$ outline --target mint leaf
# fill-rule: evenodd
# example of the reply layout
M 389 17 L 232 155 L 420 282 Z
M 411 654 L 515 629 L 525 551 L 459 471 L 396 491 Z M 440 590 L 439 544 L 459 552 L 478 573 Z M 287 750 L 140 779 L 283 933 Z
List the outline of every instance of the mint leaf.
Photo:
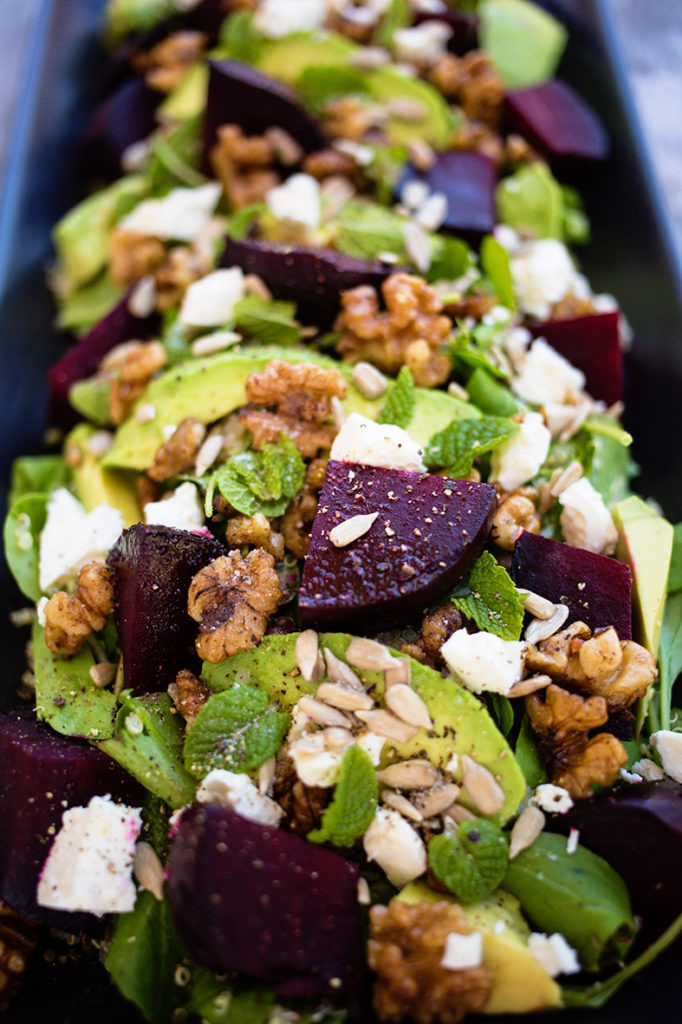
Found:
M 567 30 L 553 17 L 528 0 L 484 0 L 479 6 L 480 25 L 479 45 L 490 57 L 496 70 L 509 89 L 520 89 L 545 82 L 554 75 L 566 44 Z
M 449 835 L 441 834 L 431 839 L 428 845 L 428 860 L 431 870 L 462 903 L 472 903 L 484 899 L 497 888 L 505 874 L 508 862 L 508 842 L 506 836 L 498 826 L 484 819 L 476 819 L 460 823 L 458 831 Z
M 393 252 L 402 260 L 406 262 L 403 231 L 405 220 L 391 210 L 374 203 L 361 203 L 351 201 L 344 206 L 337 219 L 337 232 L 336 245 L 338 249 L 352 256 L 363 259 L 375 259 L 380 253 Z
M 279 750 L 291 719 L 291 715 L 279 711 L 270 705 L 268 694 L 262 690 L 237 681 L 230 689 L 210 697 L 189 729 L 184 747 L 185 766 L 192 774 L 202 778 L 212 770 L 222 768 L 237 772 L 248 772 L 254 770 Z
M 416 404 L 416 393 L 414 381 L 410 370 L 407 366 L 403 366 L 399 373 L 394 386 L 390 392 L 377 421 L 381 424 L 390 424 L 405 428 L 410 424 Z
M 460 329 L 459 333 L 453 336 L 450 341 L 450 352 L 457 370 L 459 364 L 466 370 L 482 369 L 495 378 L 506 380 L 508 374 L 497 362 L 493 361 L 488 354 L 491 347 L 496 341 L 500 331 L 504 329 L 504 325 L 487 325 L 480 323 L 472 330 Z
M 291 500 L 301 489 L 305 475 L 305 464 L 296 446 L 290 438 L 282 434 L 277 444 L 265 444 L 261 452 L 247 451 L 234 456 L 214 471 L 208 482 L 205 497 L 205 513 L 209 518 L 213 513 L 213 497 L 217 489 L 236 511 L 248 516 L 261 512 L 268 517 L 275 517 L 283 514 Z
M 42 593 L 39 581 L 39 553 L 40 535 L 46 523 L 49 494 L 26 494 L 10 506 L 4 525 L 4 554 L 12 574 L 22 593 L 32 601 L 37 601 Z
M 466 243 L 460 239 L 439 235 L 432 235 L 432 257 L 427 276 L 428 282 L 445 281 L 454 281 L 461 277 L 472 265 L 472 253 Z
M 236 328 L 266 345 L 284 347 L 296 344 L 300 338 L 300 327 L 295 318 L 296 308 L 295 303 L 264 299 L 257 296 L 247 296 L 236 303 L 234 307 L 234 320 Z
M 456 477 L 468 475 L 471 471 L 475 458 L 493 450 L 516 435 L 519 430 L 519 424 L 503 417 L 483 416 L 477 419 L 462 419 L 453 421 L 448 427 L 432 436 L 427 446 L 425 457 L 426 465 L 430 468 L 446 468 L 449 475 Z
M 315 843 L 330 842 L 336 846 L 346 848 L 352 846 L 355 841 L 362 836 L 372 822 L 376 810 L 378 798 L 378 785 L 375 772 L 370 759 L 366 752 L 354 743 L 345 752 L 341 766 L 339 777 L 332 802 L 325 811 L 320 828 L 309 833 L 307 839 Z
M 172 130 L 155 133 L 150 137 L 151 161 L 147 172 L 149 176 L 152 190 L 157 194 L 167 189 L 182 186 L 196 187 L 205 184 L 208 179 L 198 170 L 200 147 L 200 117 L 196 115 L 185 120 Z
M 505 640 L 519 640 L 523 623 L 524 610 L 517 590 L 508 573 L 495 559 L 489 551 L 483 551 L 470 571 L 466 584 L 470 593 L 453 597 L 452 602 L 466 617 L 474 621 L 480 629 L 495 634 Z
M 483 238 L 480 252 L 482 269 L 490 280 L 497 294 L 501 304 L 512 310 L 516 307 L 508 252 L 491 234 Z
M 523 167 L 514 174 L 502 180 L 496 190 L 496 203 L 501 222 L 526 235 L 530 235 L 536 238 L 550 238 L 561 239 L 563 235 L 564 198 L 561 188 L 549 169 L 544 163 L 537 162 Z

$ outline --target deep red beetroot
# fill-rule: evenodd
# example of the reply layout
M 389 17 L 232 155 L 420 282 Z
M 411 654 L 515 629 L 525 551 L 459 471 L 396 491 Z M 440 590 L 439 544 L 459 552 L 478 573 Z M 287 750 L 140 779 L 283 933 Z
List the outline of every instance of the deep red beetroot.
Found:
M 594 111 L 579 94 L 563 81 L 554 79 L 543 84 L 507 93 L 506 109 L 510 127 L 521 134 L 548 159 L 552 166 L 565 170 L 573 169 L 586 161 L 603 160 L 609 155 L 609 138 L 602 123 Z
M 497 171 L 492 161 L 484 155 L 467 151 L 452 150 L 438 154 L 433 165 L 428 170 L 418 170 L 409 163 L 397 186 L 397 194 L 401 192 L 405 184 L 413 180 L 425 182 L 431 191 L 444 193 L 448 201 L 448 209 L 442 227 L 475 243 L 485 234 L 490 233 L 495 225 L 495 189 L 497 182 Z
M 86 158 L 91 172 L 108 179 L 114 179 L 121 174 L 121 156 L 130 145 L 148 137 L 156 127 L 155 112 L 163 95 L 149 88 L 142 79 L 136 77 L 120 85 L 97 109 L 89 127 L 86 142 Z
M 125 685 L 136 693 L 165 691 L 180 669 L 197 667 L 198 661 L 194 647 L 196 624 L 187 613 L 187 594 L 193 576 L 206 564 L 227 552 L 217 540 L 210 537 L 168 527 L 138 523 L 122 533 L 108 557 L 108 563 L 113 572 L 116 596 L 115 619 L 122 651 Z
M 529 329 L 534 337 L 544 337 L 554 349 L 585 374 L 587 390 L 594 397 L 610 405 L 623 399 L 623 359 L 619 334 L 619 311 L 613 311 L 559 320 L 551 320 L 529 324 Z
M 358 867 L 337 854 L 277 828 L 256 823 L 231 812 L 210 805 L 192 807 L 184 813 L 172 843 L 169 867 L 169 901 L 175 924 L 190 956 L 198 963 L 219 972 L 236 971 L 274 983 L 280 997 L 313 997 L 325 994 L 356 992 L 362 981 L 362 944 L 360 911 L 357 899 Z
M 477 47 L 478 41 L 479 20 L 476 16 L 459 11 L 449 10 L 442 13 L 434 14 L 423 13 L 416 16 L 414 24 L 435 20 L 444 22 L 452 28 L 453 33 L 448 43 L 448 49 L 457 55 L 461 55 Z
M 333 461 L 329 462 L 312 530 L 299 593 L 299 614 L 302 625 L 326 628 L 369 627 L 378 630 L 390 624 L 405 621 L 448 592 L 474 562 L 488 535 L 496 503 L 496 491 L 490 485 L 445 478 L 428 474 Z M 366 534 L 345 547 L 335 547 L 329 539 L 329 530 L 352 516 L 376 511 L 380 514 Z
M 39 722 L 30 708 L 0 712 L 0 878 L 0 897 L 20 912 L 70 931 L 92 926 L 96 919 L 90 914 L 73 914 L 39 908 L 36 902 L 36 889 L 40 873 L 56 831 L 60 828 L 63 811 L 69 807 L 86 805 L 93 796 L 109 794 L 115 799 L 137 806 L 141 804 L 142 790 L 134 780 L 109 757 L 86 742 L 65 737 Z
M 326 327 L 332 323 L 340 305 L 340 292 L 366 283 L 379 289 L 383 281 L 398 268 L 372 260 L 361 260 L 336 251 L 301 247 L 294 247 L 250 239 L 238 240 L 227 237 L 221 261 L 222 266 L 240 266 L 247 273 L 253 273 L 262 277 L 275 297 L 296 302 L 299 318 L 304 322 Z
M 575 621 L 583 621 L 593 630 L 613 625 L 621 640 L 631 639 L 631 572 L 629 567 L 615 559 L 573 547 L 561 542 L 524 532 L 516 543 L 512 560 L 511 577 L 518 588 L 531 590 L 556 603 L 562 603 L 569 607 L 568 624 Z

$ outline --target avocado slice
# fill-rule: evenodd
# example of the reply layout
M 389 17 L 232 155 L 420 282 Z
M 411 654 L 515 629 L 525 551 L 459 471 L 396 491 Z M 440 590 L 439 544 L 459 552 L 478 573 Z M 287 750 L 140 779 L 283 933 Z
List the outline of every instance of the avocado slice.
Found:
M 666 595 L 666 588 L 673 543 L 673 526 L 637 496 L 633 495 L 617 504 L 611 512 L 618 532 L 617 558 L 631 566 L 634 586 L 634 628 L 635 638 L 642 643 L 656 658 Z
M 102 463 L 92 453 L 87 443 L 95 432 L 94 428 L 87 424 L 80 424 L 68 435 L 66 446 L 77 446 L 81 453 L 81 461 L 72 471 L 76 495 L 88 513 L 104 502 L 121 511 L 126 528 L 142 520 L 142 512 L 136 495 L 133 475 L 122 471 L 103 468 Z
M 273 348 L 258 348 L 240 352 L 231 351 L 202 359 L 190 360 L 176 365 L 154 380 L 139 401 L 155 406 L 156 416 L 151 422 L 139 423 L 133 414 L 119 427 L 114 444 L 102 460 L 103 467 L 144 470 L 153 463 L 155 453 L 164 440 L 163 427 L 177 425 L 186 417 L 193 416 L 205 423 L 214 422 L 246 404 L 246 379 L 250 373 L 262 371 L 268 362 L 276 358 L 292 363 L 311 362 L 324 367 L 337 369 L 347 378 L 348 390 L 344 403 L 345 413 L 356 411 L 369 418 L 377 419 L 386 397 L 372 400 L 364 398 L 351 381 L 352 368 L 311 351 Z M 407 431 L 419 444 L 426 444 L 433 434 L 445 427 L 456 418 L 480 416 L 476 408 L 442 391 L 417 389 L 417 404 Z
M 483 963 L 493 974 L 493 988 L 483 1011 L 486 1014 L 519 1014 L 559 1007 L 562 1003 L 561 989 L 529 951 L 527 944 L 530 930 L 521 913 L 519 901 L 510 893 L 500 889 L 486 899 L 463 908 L 472 929 L 481 932 L 483 937 Z M 455 903 L 454 897 L 433 890 L 421 882 L 414 882 L 407 885 L 395 898 L 411 904 L 419 902 L 436 902 L 445 899 Z M 500 920 L 506 927 L 498 933 L 494 929 Z
M 185 121 L 203 112 L 206 104 L 209 72 L 208 66 L 204 63 L 196 62 L 190 66 L 178 83 L 159 107 L 157 113 L 157 117 L 163 124 L 168 122 L 175 123 Z
M 435 728 L 427 732 L 421 728 L 411 742 L 400 744 L 387 741 L 384 748 L 383 762 L 414 757 L 426 758 L 443 770 L 453 754 L 468 755 L 492 772 L 505 793 L 505 804 L 493 820 L 503 824 L 514 814 L 525 792 L 526 783 L 510 748 L 481 703 L 470 693 L 451 679 L 444 679 L 437 671 L 409 658 L 411 666 L 411 685 L 425 701 Z M 218 664 L 203 663 L 202 679 L 216 693 L 227 689 L 237 680 L 248 682 L 265 690 L 287 710 L 303 695 L 315 692 L 317 684 L 304 681 L 296 664 L 295 645 L 298 634 L 266 636 L 258 647 L 231 657 Z M 328 648 L 342 660 L 353 636 L 346 633 L 323 633 L 319 635 L 320 646 Z M 374 697 L 379 698 L 384 691 L 384 678 L 381 672 L 360 671 L 359 675 Z
M 314 32 L 298 31 L 279 38 L 262 41 L 259 52 L 257 65 L 262 72 L 293 86 L 303 71 L 311 67 L 324 67 L 332 65 L 346 65 L 350 57 L 359 50 L 358 46 L 341 35 L 328 32 Z

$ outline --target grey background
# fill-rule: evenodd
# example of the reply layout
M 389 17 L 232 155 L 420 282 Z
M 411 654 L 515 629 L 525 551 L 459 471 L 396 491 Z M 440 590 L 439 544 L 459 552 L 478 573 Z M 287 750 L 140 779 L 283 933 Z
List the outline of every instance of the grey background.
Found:
M 615 29 L 619 36 L 644 131 L 674 226 L 678 249 L 682 257 L 682 0 L 607 0 L 612 12 Z M 0 0 L 0 181 L 6 154 L 17 92 L 21 85 L 27 41 L 39 9 L 39 0 Z

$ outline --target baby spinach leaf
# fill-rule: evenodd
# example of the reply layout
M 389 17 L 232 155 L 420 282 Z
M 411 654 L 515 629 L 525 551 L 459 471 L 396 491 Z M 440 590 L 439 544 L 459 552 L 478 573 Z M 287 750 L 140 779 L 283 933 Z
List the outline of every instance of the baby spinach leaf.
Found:
M 295 318 L 296 308 L 295 303 L 291 302 L 264 299 L 257 296 L 248 296 L 235 303 L 234 316 L 235 327 L 250 336 L 258 339 L 262 344 L 283 347 L 296 344 L 300 338 L 300 327 Z
M 514 750 L 515 758 L 523 774 L 528 786 L 532 789 L 541 784 L 548 781 L 548 777 L 538 750 L 535 734 L 528 718 L 524 717 Z
M 514 724 L 514 711 L 512 702 L 502 694 L 492 692 L 487 695 L 487 700 L 490 712 L 503 735 L 507 738 Z
M 33 601 L 37 601 L 42 593 L 39 581 L 39 549 L 40 535 L 46 522 L 49 494 L 25 494 L 10 506 L 4 525 L 4 554 L 10 569 L 22 593 Z
M 349 847 L 364 834 L 374 818 L 378 799 L 378 785 L 375 772 L 368 754 L 360 747 L 354 744 L 345 751 L 333 799 L 324 814 L 320 828 L 309 833 L 307 839 L 316 843 L 329 842 L 338 847 Z
M 552 16 L 528 0 L 484 0 L 479 5 L 480 26 L 479 35 L 479 46 L 490 55 L 495 68 L 510 89 L 519 89 L 542 83 L 553 76 L 566 45 L 567 35 L 566 29 Z
M 501 222 L 524 234 L 540 239 L 545 238 L 561 239 L 563 235 L 563 194 L 559 184 L 544 163 L 538 162 L 524 166 L 514 174 L 502 180 L 496 190 L 496 202 Z
M 674 525 L 672 554 L 668 577 L 667 588 L 668 593 L 673 593 L 682 589 L 682 522 Z
M 466 384 L 466 388 L 469 394 L 469 399 L 484 413 L 502 417 L 511 417 L 518 411 L 519 405 L 509 389 L 483 368 L 479 367 L 474 369 Z
M 524 611 L 519 594 L 508 573 L 495 559 L 489 551 L 484 551 L 479 557 L 469 573 L 466 584 L 469 590 L 468 594 L 452 597 L 453 603 L 466 617 L 472 619 L 480 629 L 496 634 L 505 640 L 519 640 L 523 622 Z
M 493 235 L 487 235 L 482 241 L 480 254 L 482 269 L 492 283 L 502 305 L 506 306 L 511 310 L 515 309 L 515 300 L 508 252 L 497 240 Z
M 490 416 L 483 416 L 477 419 L 462 419 L 453 421 L 448 427 L 432 436 L 426 448 L 425 461 L 428 468 L 446 468 L 449 475 L 456 477 L 465 476 L 471 471 L 475 458 L 493 450 L 516 435 L 519 430 L 519 425 L 504 417 Z
M 472 903 L 484 899 L 497 888 L 505 874 L 508 862 L 508 842 L 506 836 L 498 826 L 484 818 L 461 822 L 458 831 L 449 835 L 441 834 L 432 838 L 428 845 L 428 859 L 431 870 L 462 903 Z
M 15 459 L 12 465 L 11 483 L 8 502 L 9 506 L 29 494 L 45 494 L 68 484 L 71 475 L 69 468 L 61 455 L 37 455 L 35 456 L 26 456 Z
M 148 173 L 152 190 L 156 193 L 180 186 L 198 187 L 204 184 L 207 179 L 198 169 L 200 145 L 200 117 L 196 115 L 184 120 L 176 127 L 171 130 L 154 133 L 150 138 L 151 158 Z
M 665 606 L 660 636 L 658 658 L 661 729 L 670 729 L 672 693 L 675 682 L 682 671 L 682 590 L 668 595 Z
M 472 253 L 466 243 L 460 239 L 439 235 L 431 235 L 432 249 L 432 259 L 427 275 L 427 280 L 432 283 L 438 281 L 455 281 L 463 275 L 472 264 Z
M 337 234 L 336 245 L 343 252 L 360 259 L 375 259 L 382 253 L 389 252 L 394 253 L 405 262 L 404 240 L 403 231 L 405 220 L 391 210 L 374 203 L 348 202 L 337 218 Z
M 413 416 L 416 404 L 416 393 L 414 381 L 409 367 L 403 366 L 398 375 L 395 385 L 390 392 L 379 417 L 377 422 L 381 424 L 391 424 L 403 428 L 407 428 Z
M 273 1011 L 275 1000 L 274 991 L 252 980 L 240 981 L 217 976 L 204 968 L 193 967 L 190 996 L 186 1009 L 210 1024 L 266 1024 L 273 1019 Z M 296 1016 L 300 1024 L 305 1024 L 304 1018 Z

